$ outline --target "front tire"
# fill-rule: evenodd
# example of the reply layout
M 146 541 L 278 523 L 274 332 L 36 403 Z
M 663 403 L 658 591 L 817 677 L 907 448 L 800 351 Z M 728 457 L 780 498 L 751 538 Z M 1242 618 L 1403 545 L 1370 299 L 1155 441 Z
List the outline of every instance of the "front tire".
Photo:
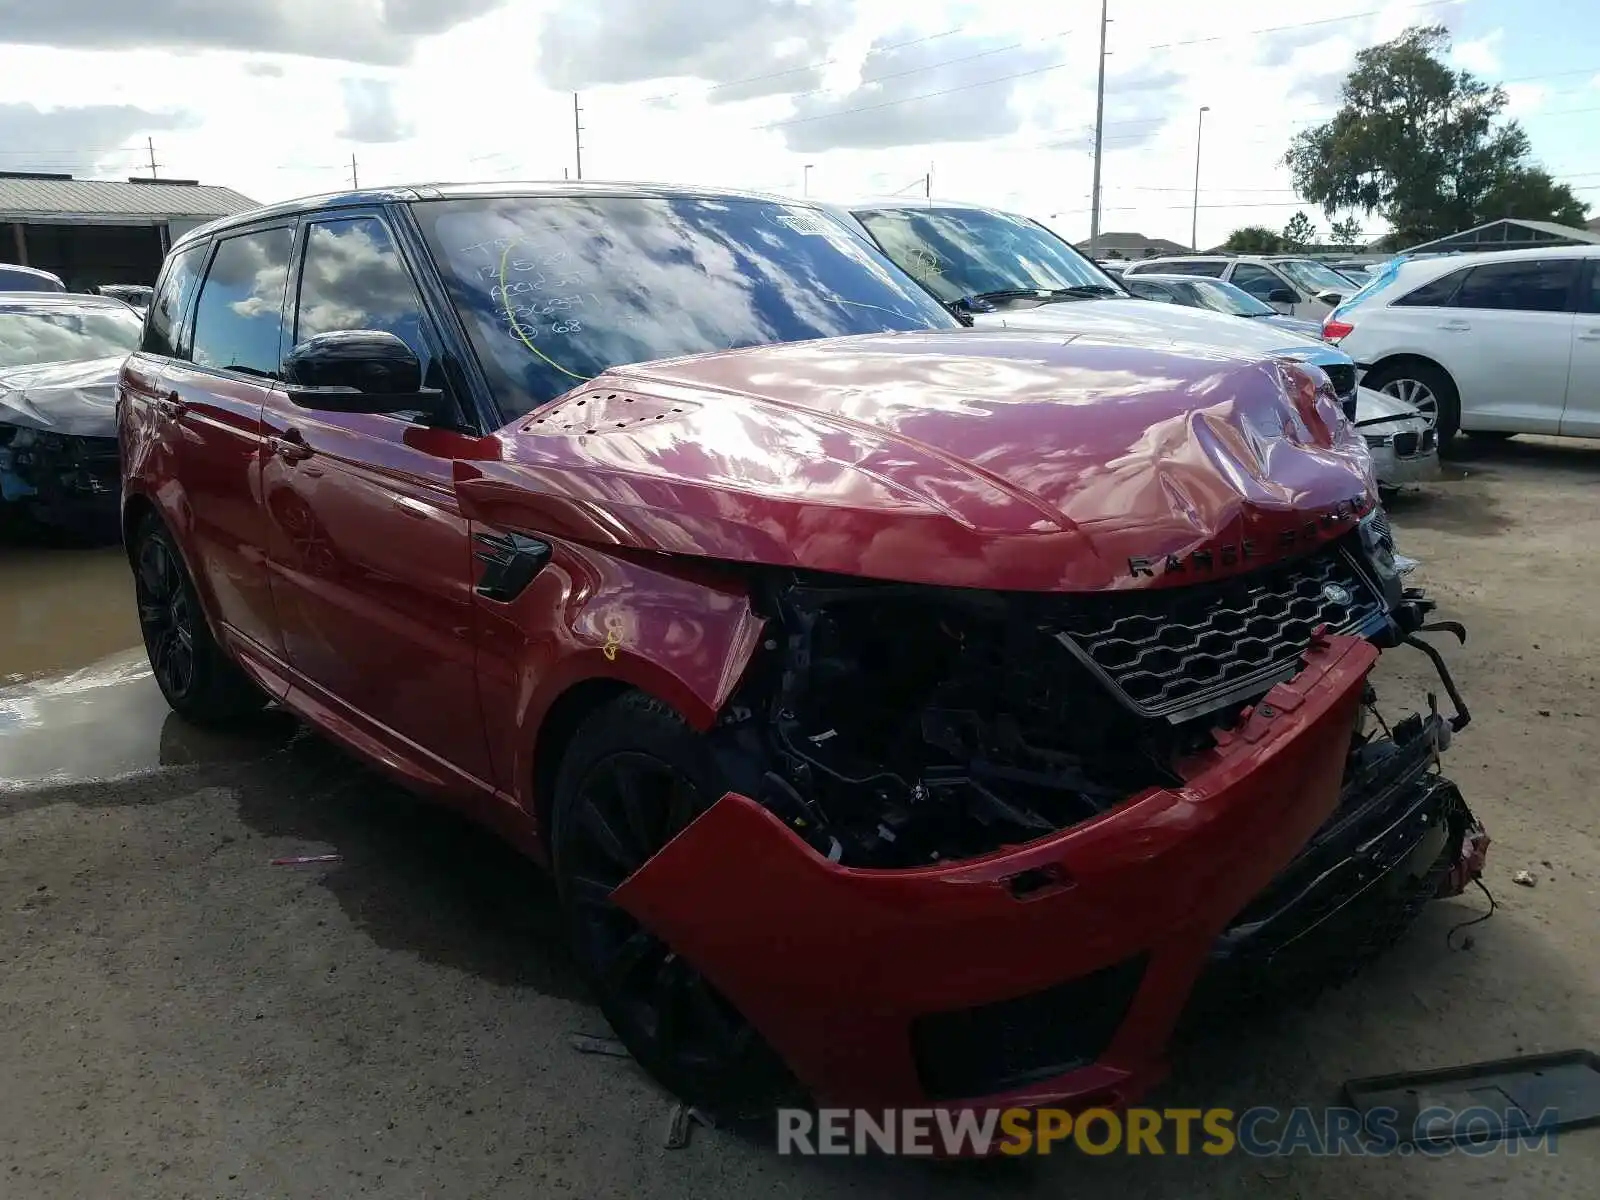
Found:
M 212 727 L 232 723 L 263 708 L 267 698 L 216 643 L 199 601 L 197 591 L 172 538 L 163 523 L 152 512 L 139 525 L 134 538 L 132 559 L 141 632 L 156 682 L 172 709 L 193 724 Z
M 622 1043 L 647 1072 L 684 1102 L 732 1119 L 759 1117 L 795 1093 L 794 1083 L 780 1060 L 748 1023 L 689 962 L 610 900 L 610 893 L 726 791 L 723 779 L 704 741 L 665 704 L 635 691 L 603 706 L 582 725 L 563 757 L 553 800 L 551 839 L 556 886 L 569 938 L 603 1012 Z
M 1362 384 L 1416 407 L 1435 429 L 1437 444 L 1442 451 L 1460 430 L 1460 405 L 1459 392 L 1449 375 L 1437 365 L 1424 361 L 1408 359 L 1381 366 L 1362 380 Z

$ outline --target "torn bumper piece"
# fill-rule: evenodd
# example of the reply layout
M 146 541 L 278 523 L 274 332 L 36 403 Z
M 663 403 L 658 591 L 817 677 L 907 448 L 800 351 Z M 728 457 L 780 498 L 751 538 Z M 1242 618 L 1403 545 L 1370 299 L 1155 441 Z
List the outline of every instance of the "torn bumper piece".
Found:
M 942 1106 L 1130 1104 L 1161 1077 L 1166 1044 L 1218 941 L 1240 913 L 1290 865 L 1341 806 L 1341 781 L 1366 677 L 1378 651 L 1360 638 L 1332 637 L 1313 645 L 1296 677 L 1276 686 L 1218 746 L 1187 765 L 1184 786 L 1146 791 L 1105 815 L 1040 840 L 962 863 L 901 870 L 852 869 L 824 859 L 758 803 L 728 793 L 614 892 L 612 899 L 675 946 L 754 1024 L 821 1104 Z

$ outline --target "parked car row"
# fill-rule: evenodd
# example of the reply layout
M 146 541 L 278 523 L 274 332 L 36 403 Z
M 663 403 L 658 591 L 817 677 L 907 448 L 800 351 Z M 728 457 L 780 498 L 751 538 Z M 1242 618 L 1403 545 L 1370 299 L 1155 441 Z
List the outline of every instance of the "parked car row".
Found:
M 1481 871 L 1486 837 L 1437 761 L 1469 717 L 1439 655 L 1429 652 L 1455 708 L 1378 722 L 1368 675 L 1382 649 L 1421 640 L 1433 604 L 1405 581 L 1365 447 L 1348 420 L 1355 370 L 1341 351 L 1246 319 L 1134 299 L 1035 224 L 988 210 L 839 209 L 729 191 L 589 184 L 392 189 L 280 204 L 216 221 L 174 245 L 120 388 L 121 515 L 152 672 L 174 710 L 216 724 L 277 702 L 389 774 L 459 807 L 551 867 L 573 949 L 617 1035 L 643 1067 L 686 1101 L 724 1113 L 757 1113 L 798 1092 L 833 1104 L 1131 1103 L 1159 1077 L 1167 1038 L 1197 988 L 1316 987 L 1386 946 L 1431 896 L 1456 893 Z
M 1361 365 L 1364 383 L 1422 411 L 1444 445 L 1460 430 L 1477 437 L 1504 437 L 1524 432 L 1600 438 L 1600 244 L 1567 247 L 1488 252 L 1391 261 L 1363 289 L 1336 307 L 1322 324 L 1322 335 Z

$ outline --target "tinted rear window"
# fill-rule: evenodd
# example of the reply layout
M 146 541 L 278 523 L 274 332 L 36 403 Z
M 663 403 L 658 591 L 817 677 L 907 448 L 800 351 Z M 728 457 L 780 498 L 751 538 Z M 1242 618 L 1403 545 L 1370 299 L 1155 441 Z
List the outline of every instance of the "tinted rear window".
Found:
M 1473 267 L 1462 282 L 1454 300 L 1454 307 L 1541 312 L 1569 312 L 1568 299 L 1581 262 L 1575 258 L 1558 259 L 1509 261 L 1488 263 Z
M 507 420 L 528 411 L 612 366 L 711 351 L 842 335 L 955 327 L 956 319 L 870 247 L 834 221 L 805 208 L 745 199 L 524 196 L 418 202 L 413 208 Z
M 31 271 L 10 269 L 5 267 L 0 267 L 0 291 L 17 292 L 26 292 L 31 291 L 61 293 L 66 289 L 59 280 Z

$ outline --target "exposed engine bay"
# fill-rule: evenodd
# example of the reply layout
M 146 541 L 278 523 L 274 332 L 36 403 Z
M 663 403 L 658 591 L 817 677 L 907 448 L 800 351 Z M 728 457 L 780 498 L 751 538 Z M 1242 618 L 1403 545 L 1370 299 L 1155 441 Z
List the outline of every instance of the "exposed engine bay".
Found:
M 1434 659 L 1458 715 L 1415 714 L 1389 727 L 1370 695 L 1351 748 L 1347 781 L 1400 745 L 1427 743 L 1434 758 L 1468 718 L 1438 653 L 1415 635 L 1432 603 L 1404 585 L 1382 511 L 1349 534 L 1302 558 L 1229 579 L 1180 588 L 1074 596 L 903 586 L 845 578 L 789 575 L 770 581 L 768 639 L 718 730 L 730 775 L 826 857 L 855 867 L 904 868 L 977 856 L 1079 824 L 1152 787 L 1182 786 L 1184 761 L 1211 748 L 1274 684 L 1291 676 L 1317 631 L 1360 634 L 1384 646 L 1410 641 Z

